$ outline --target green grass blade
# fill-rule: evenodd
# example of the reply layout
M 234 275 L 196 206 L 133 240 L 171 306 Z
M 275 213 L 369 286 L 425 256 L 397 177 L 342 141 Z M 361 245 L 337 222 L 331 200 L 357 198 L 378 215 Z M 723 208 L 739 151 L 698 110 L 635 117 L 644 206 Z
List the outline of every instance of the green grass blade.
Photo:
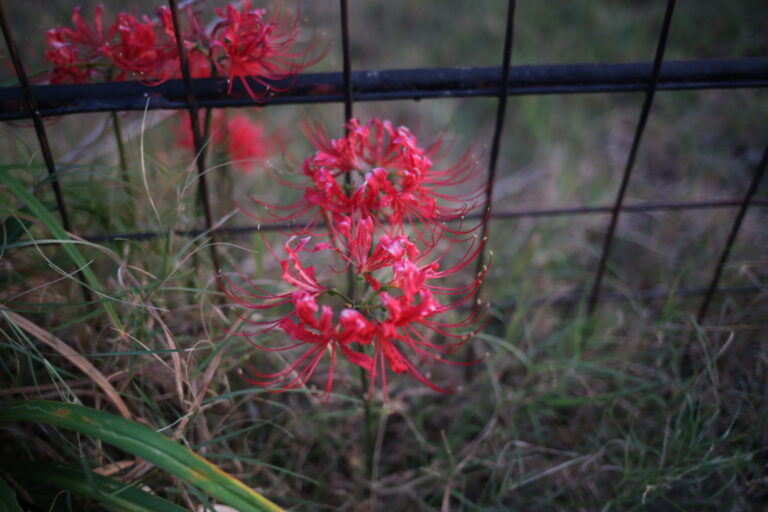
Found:
M 24 202 L 27 209 L 42 222 L 55 238 L 62 240 L 71 240 L 69 236 L 54 215 L 7 170 L 0 170 L 0 182 L 6 185 L 16 197 Z M 95 275 L 88 265 L 86 260 L 80 252 L 75 244 L 62 244 L 63 248 L 81 271 L 88 285 L 99 294 L 103 295 L 104 291 Z M 102 306 L 116 329 L 122 333 L 124 330 L 115 310 L 109 302 L 103 302 Z
M 30 401 L 0 408 L 0 421 L 29 421 L 48 424 L 62 428 L 69 429 L 114 445 L 171 473 L 222 502 L 242 512 L 281 511 L 279 507 L 248 487 L 240 481 L 177 442 L 147 427 L 112 414 L 86 407 L 59 402 L 41 401 Z
M 0 512 L 23 512 L 15 497 L 15 493 L 5 480 L 0 475 Z
M 59 490 L 66 490 L 73 494 L 85 496 L 94 499 L 106 507 L 125 512 L 185 512 L 185 509 L 168 501 L 117 480 L 94 473 L 87 474 L 82 468 L 60 464 L 46 462 L 29 464 L 13 467 L 12 475 L 20 481 L 46 484 Z
M 29 220 L 24 220 L 14 217 L 7 217 L 2 223 L 2 229 L 0 230 L 5 244 L 10 244 L 15 242 L 21 238 L 27 229 L 32 224 Z

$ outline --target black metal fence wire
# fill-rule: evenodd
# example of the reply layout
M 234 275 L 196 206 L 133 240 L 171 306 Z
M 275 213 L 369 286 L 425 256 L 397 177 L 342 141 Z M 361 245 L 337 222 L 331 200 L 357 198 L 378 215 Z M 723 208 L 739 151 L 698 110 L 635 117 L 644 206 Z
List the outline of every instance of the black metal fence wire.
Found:
M 0 5 L 0 25 L 22 93 L 22 103 L 32 120 L 46 168 L 51 179 L 51 184 L 64 229 L 68 232 L 72 231 L 67 208 L 58 178 L 54 161 L 42 116 L 37 107 L 36 100 L 30 89 L 30 84 L 10 27 L 1 4 Z M 87 286 L 81 284 L 81 289 L 86 302 L 91 302 L 93 295 Z M 78 271 L 76 275 L 83 284 L 84 281 L 82 273 Z
M 759 288 L 750 286 L 719 288 L 719 280 L 747 210 L 754 205 L 767 206 L 768 201 L 755 201 L 754 197 L 768 165 L 768 146 L 742 200 L 659 203 L 627 205 L 624 200 L 655 92 L 659 90 L 751 88 L 768 87 L 768 58 L 754 58 L 664 62 L 663 58 L 676 0 L 668 0 L 654 59 L 651 63 L 511 66 L 515 0 L 508 1 L 504 51 L 500 67 L 482 68 L 351 71 L 349 29 L 347 0 L 340 0 L 340 20 L 342 36 L 343 69 L 342 73 L 306 73 L 295 78 L 288 93 L 271 97 L 259 106 L 299 103 L 344 102 L 345 120 L 352 117 L 353 101 L 371 101 L 478 96 L 496 96 L 498 101 L 488 174 L 488 205 L 481 217 L 483 236 L 487 233 L 490 219 L 606 214 L 611 215 L 598 266 L 588 298 L 588 307 L 591 312 L 601 300 L 666 298 L 671 294 L 683 297 L 704 296 L 698 312 L 698 320 L 703 322 L 714 295 L 719 292 L 736 294 L 757 292 Z M 583 207 L 509 211 L 493 211 L 491 199 L 508 95 L 529 95 L 626 92 L 645 91 L 645 97 L 616 199 L 612 206 Z M 226 85 L 222 79 L 191 79 L 184 49 L 179 49 L 183 80 L 171 80 L 159 86 L 149 87 L 135 82 L 91 84 L 30 86 L 3 6 L 0 2 L 0 23 L 19 86 L 0 89 L 0 120 L 31 119 L 51 181 L 64 228 L 71 232 L 70 222 L 43 121 L 45 117 L 80 113 L 159 109 L 185 110 L 189 113 L 197 159 L 200 193 L 204 214 L 205 229 L 176 231 L 179 235 L 198 236 L 206 232 L 214 242 L 217 236 L 286 227 L 279 224 L 215 229 L 208 200 L 209 192 L 205 177 L 205 155 L 199 121 L 199 109 L 254 105 L 242 86 L 236 83 L 231 94 L 225 94 Z M 709 284 L 706 288 L 643 291 L 627 294 L 601 292 L 601 283 L 609 257 L 619 215 L 623 212 L 702 209 L 707 208 L 739 209 Z M 85 238 L 92 241 L 153 238 L 160 235 L 152 232 L 95 234 Z M 581 300 L 583 294 L 568 294 L 543 298 L 539 302 L 548 304 Z M 177 0 L 169 0 L 175 31 L 179 30 Z M 219 269 L 218 256 L 213 242 L 210 255 L 215 269 Z

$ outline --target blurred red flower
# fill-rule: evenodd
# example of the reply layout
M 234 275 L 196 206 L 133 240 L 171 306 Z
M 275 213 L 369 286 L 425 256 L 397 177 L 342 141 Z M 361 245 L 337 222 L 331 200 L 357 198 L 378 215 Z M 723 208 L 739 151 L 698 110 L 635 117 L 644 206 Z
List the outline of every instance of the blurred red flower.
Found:
M 108 46 L 104 53 L 112 62 L 119 72 L 112 78 L 116 80 L 125 80 L 129 75 L 141 81 L 151 83 L 161 83 L 175 75 L 179 67 L 176 47 L 174 41 L 161 31 L 156 31 L 157 23 L 145 16 L 140 21 L 130 15 L 120 12 L 113 26 L 118 35 L 118 40 Z
M 316 43 L 310 43 L 302 50 L 294 49 L 299 33 L 299 11 L 292 18 L 280 10 L 267 17 L 266 9 L 250 9 L 250 2 L 245 0 L 239 10 L 228 4 L 225 9 L 213 9 L 219 20 L 207 31 L 198 13 L 189 5 L 182 9 L 186 23 L 181 28 L 181 43 L 187 55 L 191 77 L 196 78 L 212 77 L 215 72 L 228 78 L 228 93 L 236 79 L 240 80 L 249 95 L 258 102 L 279 89 L 273 83 L 292 76 L 321 59 L 325 52 L 317 50 Z M 93 28 L 84 20 L 78 7 L 73 10 L 72 27 L 59 27 L 47 31 L 45 59 L 54 66 L 48 75 L 51 83 L 82 83 L 98 79 L 111 80 L 124 80 L 130 77 L 146 83 L 156 84 L 181 75 L 177 41 L 170 9 L 164 6 L 157 9 L 157 18 L 138 17 L 120 11 L 105 33 L 102 5 L 94 9 Z M 248 79 L 265 87 L 265 91 L 256 92 Z
M 224 150 L 226 160 L 239 170 L 245 173 L 251 172 L 258 166 L 263 164 L 276 150 L 280 143 L 279 136 L 276 129 L 272 134 L 267 135 L 263 124 L 244 114 L 235 114 L 229 117 L 224 109 L 213 109 L 209 131 L 208 140 L 202 141 L 207 145 Z M 177 147 L 187 149 L 194 149 L 191 125 L 187 114 L 181 114 L 175 130 L 175 143 Z M 201 126 L 201 133 L 205 130 Z
M 103 6 L 97 6 L 94 10 L 92 29 L 83 17 L 79 7 L 74 7 L 72 19 L 73 28 L 63 26 L 51 29 L 46 32 L 46 38 L 47 48 L 45 54 L 45 59 L 53 64 L 50 76 L 51 83 L 84 83 L 106 75 L 107 69 L 99 61 L 109 50 L 109 45 L 116 33 L 116 27 L 112 25 L 105 35 L 103 28 Z
M 243 114 L 236 114 L 227 120 L 226 125 L 227 150 L 228 158 L 235 167 L 244 172 L 251 172 L 257 164 L 263 163 L 270 155 L 275 141 L 274 137 L 266 137 L 264 126 L 260 123 Z

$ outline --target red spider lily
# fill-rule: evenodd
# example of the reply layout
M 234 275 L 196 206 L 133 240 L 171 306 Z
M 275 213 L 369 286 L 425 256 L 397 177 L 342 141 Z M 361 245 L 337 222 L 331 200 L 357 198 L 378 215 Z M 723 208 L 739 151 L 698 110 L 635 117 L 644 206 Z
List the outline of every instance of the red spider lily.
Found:
M 391 267 L 404 258 L 416 258 L 419 254 L 417 246 L 404 235 L 392 236 L 384 234 L 376 241 L 373 221 L 367 217 L 355 220 L 349 217 L 342 217 L 335 226 L 331 234 L 331 244 L 325 243 L 316 243 L 315 250 L 327 249 L 335 252 L 340 258 L 345 266 L 336 273 L 341 273 L 350 266 L 354 269 L 355 274 L 362 277 L 372 286 L 373 290 L 378 290 L 381 286 L 372 274 L 381 269 Z
M 397 347 L 398 342 L 412 349 L 424 359 L 441 360 L 437 356 L 433 355 L 430 350 L 440 353 L 455 347 L 446 348 L 430 342 L 419 335 L 414 327 L 439 312 L 440 306 L 429 291 L 421 290 L 418 294 L 418 301 L 414 300 L 415 296 L 404 294 L 396 298 L 392 297 L 386 292 L 381 294 L 381 300 L 387 312 L 386 318 L 380 323 L 375 344 L 376 350 L 372 370 L 370 374 L 371 387 L 380 371 L 383 390 L 386 395 L 386 366 L 396 374 L 400 374 L 406 371 L 417 380 L 434 389 L 441 392 L 448 391 L 435 385 L 422 375 L 402 352 Z
M 486 273 L 485 269 L 471 282 L 455 289 L 430 283 L 433 279 L 441 279 L 462 269 L 477 253 L 481 244 L 476 244 L 476 248 L 452 267 L 440 272 L 437 260 L 421 266 L 405 258 L 393 264 L 393 279 L 382 287 L 385 291 L 378 294 L 382 305 L 386 311 L 386 316 L 378 321 L 374 343 L 375 351 L 373 366 L 369 374 L 372 390 L 378 374 L 386 397 L 386 367 L 398 374 L 405 371 L 415 379 L 437 391 L 451 392 L 430 382 L 400 350 L 406 348 L 413 352 L 421 361 L 428 364 L 439 362 L 455 365 L 472 364 L 447 360 L 442 357 L 456 351 L 485 326 L 485 318 L 479 308 L 475 308 L 458 321 L 437 321 L 434 317 L 448 314 L 464 305 L 474 294 Z M 435 335 L 456 341 L 445 344 L 436 343 L 423 333 L 430 331 Z M 436 299 L 436 295 L 459 297 L 444 305 Z M 399 292 L 400 296 L 394 296 L 393 292 Z
M 46 40 L 48 47 L 45 54 L 45 59 L 53 64 L 54 67 L 50 74 L 50 82 L 54 84 L 63 83 L 85 83 L 89 81 L 94 71 L 92 68 L 82 64 L 78 56 L 78 47 L 67 40 L 66 31 L 59 29 L 51 29 L 46 34 Z
M 119 13 L 105 33 L 103 19 L 103 6 L 98 6 L 94 9 L 93 28 L 84 20 L 79 7 L 74 8 L 72 19 L 73 28 L 61 27 L 49 30 L 46 34 L 47 50 L 44 57 L 55 66 L 49 75 L 51 83 L 73 82 L 82 83 L 98 78 L 113 80 L 125 80 L 127 76 L 136 76 L 140 81 L 161 82 L 171 77 L 178 65 L 173 41 L 161 34 L 156 33 L 156 23 L 145 16 L 140 20 L 125 13 Z
M 103 19 L 103 7 L 99 6 L 94 11 L 93 29 L 85 21 L 76 7 L 72 17 L 73 28 L 61 27 L 48 31 L 46 35 L 47 48 L 45 58 L 55 66 L 49 75 L 52 83 L 72 82 L 80 83 L 99 78 L 124 80 L 129 76 L 150 84 L 156 84 L 180 75 L 178 47 L 170 9 L 164 6 L 157 9 L 157 20 L 144 16 L 138 18 L 121 11 L 105 33 Z M 309 58 L 314 48 L 310 44 L 305 51 L 293 51 L 299 33 L 298 12 L 293 19 L 280 13 L 267 19 L 264 9 L 250 9 L 249 1 L 243 1 L 241 11 L 231 5 L 214 11 L 220 19 L 209 32 L 189 5 L 184 10 L 187 23 L 181 34 L 182 44 L 186 52 L 191 76 L 195 78 L 211 77 L 215 71 L 228 77 L 230 93 L 234 79 L 240 79 L 250 96 L 257 100 L 268 95 L 255 93 L 248 83 L 247 76 L 270 89 L 270 83 L 290 77 L 321 59 L 323 54 Z
M 319 283 L 315 276 L 313 267 L 304 268 L 301 263 L 299 256 L 300 251 L 305 250 L 308 252 L 316 252 L 325 248 L 317 246 L 314 250 L 304 249 L 310 240 L 310 237 L 301 238 L 295 249 L 291 249 L 290 245 L 294 238 L 293 236 L 285 245 L 285 250 L 289 259 L 280 261 L 283 281 L 296 287 L 306 292 L 316 294 L 326 291 L 326 288 Z
M 187 28 L 182 34 L 182 40 L 186 53 L 191 78 L 206 78 L 212 76 L 212 61 L 210 40 L 197 13 L 194 12 L 191 6 L 187 5 L 183 11 L 187 21 Z M 171 11 L 168 7 L 164 6 L 157 9 L 157 14 L 160 25 L 165 35 L 172 44 L 173 52 L 177 50 L 176 38 Z M 179 68 L 175 75 L 177 78 L 181 77 L 181 71 Z M 174 61 L 178 58 L 174 55 Z
M 351 264 L 356 274 L 362 276 L 371 286 L 374 291 L 379 290 L 381 286 L 378 280 L 374 278 L 372 274 L 381 269 L 392 266 L 406 257 L 413 258 L 418 255 L 418 249 L 408 238 L 402 235 L 394 236 L 383 234 L 377 241 L 373 238 L 375 234 L 374 223 L 370 217 L 362 217 L 355 220 L 350 217 L 343 217 L 335 224 L 332 239 L 336 246 L 332 247 L 346 264 L 345 269 Z
M 84 19 L 78 6 L 74 8 L 72 18 L 73 28 L 67 27 L 60 27 L 48 30 L 46 34 L 46 42 L 48 47 L 45 53 L 45 59 L 52 63 L 54 67 L 50 74 L 50 83 L 84 83 L 105 72 L 104 66 L 99 66 L 99 60 L 109 48 L 110 42 L 116 34 L 116 29 L 113 25 L 104 35 L 103 24 L 103 6 L 98 6 L 94 9 L 93 24 L 92 29 Z
M 267 292 L 261 287 L 246 279 L 246 288 L 235 284 L 224 276 L 219 276 L 219 285 L 226 295 L 237 304 L 253 310 L 264 310 L 289 305 L 289 310 L 278 318 L 265 321 L 256 321 L 241 317 L 246 323 L 257 326 L 257 331 L 235 333 L 248 339 L 254 346 L 267 351 L 285 351 L 301 347 L 304 351 L 296 360 L 281 371 L 269 374 L 253 371 L 254 377 L 251 382 L 276 392 L 304 385 L 315 369 L 326 352 L 330 352 L 330 366 L 326 389 L 326 395 L 331 389 L 336 352 L 340 351 L 349 361 L 371 371 L 372 363 L 370 357 L 351 349 L 350 344 L 370 342 L 373 326 L 357 311 L 344 307 L 335 322 L 333 310 L 327 305 L 318 306 L 317 298 L 331 292 L 317 281 L 313 267 L 304 266 L 299 259 L 300 252 L 317 252 L 323 250 L 323 246 L 306 249 L 309 238 L 301 239 L 293 248 L 291 239 L 285 245 L 286 259 L 279 259 L 282 280 L 291 286 L 291 291 L 275 294 Z M 256 343 L 253 338 L 276 328 L 280 330 L 297 342 L 278 348 L 266 348 Z M 281 386 L 272 390 L 275 385 Z
M 404 351 L 412 352 L 421 363 L 444 362 L 448 364 L 466 364 L 445 360 L 444 356 L 453 353 L 484 326 L 483 316 L 476 308 L 457 321 L 437 320 L 464 305 L 471 297 L 483 277 L 484 271 L 470 283 L 456 288 L 440 286 L 434 282 L 462 270 L 476 255 L 480 244 L 473 244 L 453 267 L 441 271 L 438 261 L 422 262 L 426 258 L 405 240 L 394 240 L 385 235 L 373 248 L 366 232 L 373 224 L 361 221 L 360 226 L 339 237 L 356 236 L 361 240 L 359 247 L 353 249 L 348 241 L 344 246 L 352 250 L 343 259 L 365 273 L 355 271 L 369 282 L 371 292 L 354 301 L 346 297 L 344 307 L 337 316 L 330 305 L 317 303 L 340 293 L 319 282 L 314 269 L 301 263 L 302 254 L 316 253 L 344 255 L 346 250 L 322 242 L 308 249 L 311 237 L 306 237 L 294 244 L 294 236 L 285 245 L 286 258 L 279 259 L 281 278 L 291 289 L 281 294 L 271 294 L 247 280 L 249 291 L 222 277 L 222 288 L 229 298 L 245 308 L 257 311 L 287 306 L 289 311 L 271 320 L 242 320 L 259 327 L 257 331 L 238 333 L 259 348 L 271 351 L 299 350 L 302 354 L 284 369 L 273 373 L 254 372 L 253 383 L 277 391 L 306 384 L 325 353 L 330 353 L 331 366 L 326 384 L 326 395 L 330 391 L 336 352 L 341 351 L 348 361 L 364 369 L 368 373 L 372 392 L 375 381 L 380 380 L 386 397 L 388 369 L 397 374 L 405 372 L 436 391 L 450 392 L 430 382 Z M 274 329 L 282 331 L 293 341 L 285 347 L 267 348 L 255 342 L 253 338 Z M 373 346 L 373 357 L 351 348 L 355 342 L 361 347 Z M 454 299 L 444 304 L 437 299 L 441 296 L 450 296 Z M 435 342 L 434 336 L 451 340 L 448 344 Z M 371 276 L 374 271 L 380 272 L 378 279 Z M 339 223 L 346 231 L 347 221 Z M 365 258 L 366 245 L 371 258 Z
M 283 259 L 279 259 L 265 242 L 271 253 L 280 264 L 282 280 L 293 287 L 289 291 L 276 294 L 268 292 L 248 279 L 238 272 L 245 282 L 245 287 L 237 285 L 224 276 L 218 276 L 219 286 L 229 299 L 241 306 L 255 310 L 265 310 L 293 303 L 294 309 L 278 319 L 261 322 L 254 322 L 242 318 L 250 324 L 262 326 L 262 330 L 256 333 L 266 332 L 278 326 L 284 319 L 296 314 L 296 298 L 295 293 L 300 292 L 309 296 L 316 296 L 329 291 L 316 280 L 314 267 L 305 267 L 299 259 L 298 253 L 302 251 L 315 252 L 323 248 L 306 249 L 308 238 L 302 239 L 295 248 L 291 246 L 295 238 L 291 238 L 286 243 L 284 247 L 287 257 Z
M 222 19 L 213 28 L 210 39 L 210 44 L 217 70 L 229 79 L 228 94 L 231 90 L 235 79 L 239 79 L 251 98 L 257 101 L 266 98 L 270 89 L 277 90 L 272 82 L 282 80 L 296 74 L 301 70 L 318 61 L 323 55 L 311 59 L 307 58 L 312 47 L 302 51 L 292 51 L 299 34 L 299 15 L 298 11 L 292 19 L 280 13 L 267 19 L 265 9 L 250 9 L 250 1 L 244 0 L 240 11 L 229 4 L 225 10 L 215 9 L 216 14 Z M 247 77 L 266 87 L 267 91 L 257 94 L 249 85 Z
M 343 309 L 334 323 L 332 308 L 325 306 L 318 306 L 315 297 L 308 293 L 299 291 L 294 293 L 295 315 L 283 318 L 278 325 L 280 329 L 300 344 L 270 350 L 284 351 L 302 346 L 305 350 L 295 361 L 282 370 L 266 374 L 253 370 L 254 378 L 248 380 L 252 383 L 266 388 L 273 393 L 305 385 L 326 352 L 330 353 L 330 363 L 324 391 L 327 397 L 331 390 L 337 350 L 341 352 L 351 363 L 360 366 L 369 372 L 373 369 L 373 361 L 366 354 L 352 350 L 351 343 L 371 338 L 369 333 L 374 327 L 358 312 L 351 309 Z M 280 388 L 272 388 L 277 384 Z
M 441 141 L 426 148 L 420 147 L 416 139 L 406 127 L 393 128 L 391 122 L 374 119 L 366 126 L 353 119 L 347 126 L 348 136 L 332 140 L 317 126 L 309 131 L 309 138 L 318 151 L 304 162 L 302 170 L 306 180 L 303 184 L 288 185 L 303 190 L 302 199 L 290 205 L 280 207 L 254 199 L 255 203 L 273 209 L 268 218 L 253 216 L 261 221 L 268 220 L 284 221 L 305 217 L 309 212 L 316 211 L 309 222 L 314 225 L 320 219 L 330 222 L 357 212 L 373 220 L 380 227 L 387 222 L 393 234 L 402 234 L 407 225 L 421 239 L 424 228 L 417 228 L 417 224 L 423 224 L 432 235 L 465 234 L 473 230 L 456 232 L 442 227 L 443 223 L 457 220 L 473 209 L 483 204 L 485 186 L 473 186 L 470 191 L 454 195 L 448 194 L 444 189 L 468 184 L 475 175 L 476 167 L 469 152 L 456 163 L 446 168 L 437 168 L 432 161 L 439 156 Z M 348 174 L 351 178 L 352 188 L 346 191 L 344 183 Z
M 103 6 L 99 5 L 94 8 L 94 16 L 93 31 L 89 26 L 80 13 L 80 7 L 75 7 L 73 11 L 72 22 L 74 26 L 73 30 L 69 29 L 69 37 L 73 42 L 81 45 L 85 48 L 90 49 L 93 55 L 87 57 L 91 57 L 100 52 L 107 45 L 114 35 L 114 29 L 110 29 L 105 37 L 104 35 L 102 18 L 103 12 Z
M 477 199 L 483 188 L 477 188 L 459 199 L 447 195 L 443 189 L 470 181 L 474 167 L 467 157 L 445 170 L 435 170 L 432 160 L 438 156 L 439 143 L 423 150 L 406 127 L 393 128 L 390 122 L 375 120 L 365 126 L 352 120 L 345 138 L 331 140 L 317 129 L 310 135 L 318 151 L 305 161 L 302 171 L 308 182 L 296 185 L 279 178 L 283 184 L 302 191 L 302 201 L 279 208 L 254 199 L 257 204 L 278 210 L 267 214 L 275 219 L 292 220 L 315 211 L 299 242 L 294 235 L 285 246 L 286 257 L 279 259 L 282 280 L 290 289 L 281 294 L 251 293 L 231 285 L 227 294 L 240 305 L 258 311 L 278 307 L 288 312 L 271 320 L 250 322 L 262 326 L 254 335 L 278 328 L 292 340 L 288 346 L 266 350 L 299 350 L 300 356 L 281 371 L 266 374 L 255 372 L 253 382 L 275 391 L 305 384 L 328 351 L 331 363 L 325 390 L 330 391 L 337 351 L 365 371 L 370 381 L 370 393 L 379 381 L 386 398 L 388 372 L 405 373 L 436 391 L 450 391 L 431 382 L 421 365 L 434 363 L 463 364 L 445 360 L 483 327 L 485 316 L 478 307 L 465 309 L 480 285 L 487 267 L 472 279 L 459 285 L 450 284 L 477 256 L 484 245 L 462 223 L 450 231 L 444 223 L 463 214 L 470 206 L 457 204 L 465 198 Z M 325 282 L 346 271 L 355 277 L 348 298 Z M 301 260 L 310 254 L 329 260 L 322 279 Z M 326 222 L 328 240 L 308 245 L 321 234 L 310 232 L 320 219 Z M 426 236 L 415 225 L 419 220 L 432 236 Z
M 157 23 L 145 16 L 140 21 L 131 15 L 124 13 L 119 13 L 114 26 L 119 37 L 117 41 L 109 46 L 105 54 L 113 63 L 119 72 L 115 80 L 123 80 L 130 75 L 136 77 L 139 81 L 153 83 L 161 83 L 174 76 L 178 68 L 178 60 L 175 42 L 160 31 L 159 36 L 156 30 Z
M 359 184 L 351 195 L 356 206 L 375 216 L 382 216 L 394 224 L 400 224 L 405 220 L 412 222 L 415 218 L 428 224 L 455 220 L 479 204 L 484 188 L 476 187 L 468 193 L 451 197 L 440 190 L 465 184 L 474 176 L 475 166 L 468 153 L 452 166 L 444 169 L 435 169 L 432 159 L 438 155 L 441 140 L 426 148 L 420 147 L 416 139 L 406 127 L 393 128 L 391 121 L 372 119 L 367 126 L 354 119 L 347 124 L 348 135 L 343 139 L 329 140 L 322 130 L 316 129 L 310 135 L 319 152 L 306 163 L 304 172 L 311 176 L 319 169 L 327 169 L 341 173 L 356 173 Z

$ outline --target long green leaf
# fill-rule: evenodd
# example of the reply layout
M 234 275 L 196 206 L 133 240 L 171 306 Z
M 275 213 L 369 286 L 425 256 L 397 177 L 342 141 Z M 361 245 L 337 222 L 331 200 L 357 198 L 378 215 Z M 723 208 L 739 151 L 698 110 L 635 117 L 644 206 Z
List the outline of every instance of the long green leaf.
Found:
M 241 512 L 281 511 L 282 509 L 232 476 L 177 442 L 147 427 L 112 414 L 86 407 L 59 402 L 43 401 L 29 401 L 0 408 L 0 421 L 29 421 L 48 424 L 78 432 L 114 445 L 171 473 L 215 498 Z
M 23 512 L 17 501 L 13 490 L 0 475 L 0 512 Z
M 20 481 L 46 484 L 60 490 L 66 490 L 74 494 L 89 497 L 99 502 L 106 507 L 124 512 L 185 512 L 185 509 L 168 501 L 117 480 L 94 473 L 87 474 L 82 468 L 60 464 L 46 462 L 26 464 L 12 468 L 12 475 Z
M 13 243 L 20 239 L 26 231 L 26 230 L 32 223 L 27 220 L 14 217 L 7 217 L 3 222 L 0 231 L 0 235 L 3 239 L 4 245 Z
M 0 182 L 4 183 L 16 197 L 24 202 L 27 209 L 40 220 L 56 239 L 71 241 L 69 236 L 55 216 L 33 195 L 7 170 L 0 170 Z M 76 245 L 71 243 L 66 243 L 61 246 L 81 271 L 88 285 L 99 294 L 105 293 L 97 278 L 88 265 L 86 260 L 79 251 Z M 125 331 L 111 303 L 104 301 L 102 306 L 116 329 L 121 332 Z

